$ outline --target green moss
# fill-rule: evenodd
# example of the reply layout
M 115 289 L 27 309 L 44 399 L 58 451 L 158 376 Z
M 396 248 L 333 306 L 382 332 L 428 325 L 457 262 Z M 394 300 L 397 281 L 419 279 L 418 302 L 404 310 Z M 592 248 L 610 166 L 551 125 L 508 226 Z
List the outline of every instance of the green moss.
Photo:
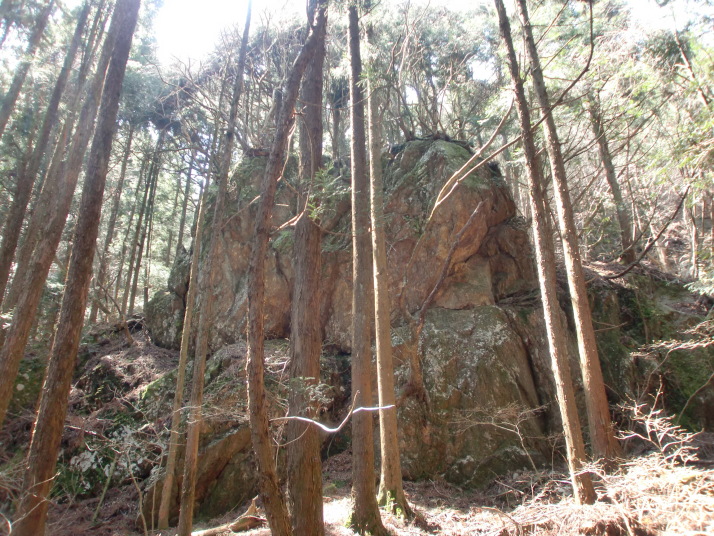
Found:
M 279 232 L 271 242 L 272 248 L 281 253 L 287 253 L 293 250 L 294 242 L 294 231 L 285 229 Z
M 23 410 L 32 410 L 36 404 L 43 382 L 46 363 L 38 358 L 34 357 L 26 358 L 21 361 L 18 375 L 14 387 L 12 399 L 8 411 L 11 413 L 17 413 Z

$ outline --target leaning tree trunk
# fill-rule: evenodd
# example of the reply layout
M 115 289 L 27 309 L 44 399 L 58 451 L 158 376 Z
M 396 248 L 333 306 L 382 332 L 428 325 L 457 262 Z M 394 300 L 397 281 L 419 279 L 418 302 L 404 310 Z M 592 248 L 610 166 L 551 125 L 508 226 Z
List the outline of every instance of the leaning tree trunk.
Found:
M 276 131 L 262 183 L 261 194 L 255 225 L 254 238 L 247 282 L 248 294 L 248 348 L 247 371 L 251 435 L 258 466 L 261 496 L 269 523 L 274 536 L 282 536 L 293 534 L 287 508 L 278 480 L 270 433 L 264 379 L 264 310 L 266 254 L 270 235 L 270 224 L 278 179 L 281 175 L 286 155 L 290 132 L 294 122 L 294 111 L 302 77 L 319 41 L 318 35 L 326 24 L 326 7 L 321 4 L 318 8 L 315 18 L 311 23 L 310 33 L 293 65 L 286 83 L 282 105 L 279 112 Z
M 0 138 L 2 137 L 15 106 L 16 102 L 31 66 L 34 57 L 41 42 L 46 27 L 54 7 L 54 0 L 50 0 L 38 17 L 36 22 L 25 53 L 23 61 L 17 66 L 13 79 L 8 90 L 3 97 L 0 109 Z
M 371 275 L 372 255 L 369 228 L 369 184 L 367 178 L 367 163 L 365 130 L 364 99 L 361 86 L 362 68 L 360 50 L 359 19 L 356 6 L 353 2 L 348 9 L 348 35 L 350 59 L 350 90 L 352 137 L 351 167 L 352 183 L 353 296 L 352 303 L 352 390 L 355 407 L 369 407 L 372 401 L 371 364 Z M 352 509 L 348 523 L 351 528 L 361 534 L 383 535 L 387 533 L 382 523 L 375 493 L 374 452 L 372 415 L 363 411 L 352 415 L 352 450 L 353 458 Z
M 517 7 L 521 19 L 534 89 L 540 107 L 544 114 L 545 140 L 553 178 L 556 206 L 576 329 L 590 436 L 594 455 L 605 460 L 609 464 L 623 453 L 614 435 L 595 336 L 580 253 L 577 229 L 568 186 L 564 160 L 536 46 L 532 33 L 526 4 L 526 0 L 517 0 Z
M 53 478 L 65 421 L 72 376 L 77 355 L 92 270 L 92 266 L 101 215 L 102 202 L 116 122 L 122 85 L 141 0 L 119 0 L 115 9 L 117 38 L 106 79 L 98 121 L 88 163 L 79 214 L 75 229 L 73 247 L 57 333 L 49 358 L 48 371 L 42 391 L 37 418 L 33 431 L 23 483 L 23 490 L 15 515 L 13 534 L 17 536 L 38 536 L 44 533 L 48 503 L 47 498 Z
M 65 222 L 64 207 L 71 203 L 77 178 L 66 172 L 69 165 L 65 160 L 74 150 L 85 151 L 92 132 L 92 125 L 98 104 L 103 78 L 108 62 L 111 49 L 107 46 L 98 63 L 88 98 L 82 104 L 91 65 L 95 56 L 94 41 L 104 28 L 101 6 L 95 14 L 87 43 L 83 47 L 81 63 L 70 101 L 67 105 L 68 112 L 57 139 L 49 166 L 38 189 L 40 193 L 34 204 L 31 217 L 23 236 L 22 244 L 15 257 L 16 268 L 14 277 L 2 305 L 3 313 L 16 307 L 20 295 L 29 285 L 26 275 L 32 272 L 31 265 L 32 256 L 41 237 L 47 241 L 48 236 L 42 236 L 45 226 L 52 220 L 51 229 L 60 232 Z M 78 113 L 82 129 L 74 129 Z M 71 157 L 73 163 L 81 160 L 77 153 L 77 158 Z M 74 139 L 70 138 L 74 130 Z
M 555 379 L 556 393 L 562 421 L 566 445 L 566 455 L 573 485 L 575 498 L 578 503 L 592 504 L 597 498 L 590 474 L 581 472 L 586 460 L 585 449 L 568 362 L 566 335 L 557 299 L 555 254 L 552 239 L 552 231 L 548 220 L 544 181 L 532 130 L 530 113 L 517 61 L 507 14 L 502 0 L 495 0 L 501 36 L 507 48 L 507 61 L 515 92 L 516 105 L 520 124 L 529 185 L 538 276 L 551 357 L 551 363 Z
M 613 162 L 607 137 L 602 122 L 602 115 L 599 105 L 599 98 L 594 96 L 590 98 L 588 109 L 592 128 L 597 143 L 600 159 L 604 169 L 607 182 L 615 204 L 617 219 L 620 230 L 622 254 L 621 258 L 624 263 L 629 264 L 635 261 L 635 253 L 632 235 L 633 230 L 627 203 L 624 201 Z
M 303 118 L 299 125 L 300 169 L 299 215 L 296 223 L 294 244 L 295 266 L 294 285 L 291 314 L 291 332 L 289 414 L 312 418 L 316 416 L 314 390 L 320 381 L 320 360 L 322 345 L 320 315 L 315 312 L 320 310 L 321 253 L 321 230 L 313 219 L 311 193 L 313 182 L 322 162 L 323 133 L 322 112 L 326 24 L 316 29 L 316 47 L 303 79 L 300 98 L 304 107 Z M 297 420 L 289 420 L 286 427 L 288 496 L 292 517 L 293 534 L 324 535 L 322 489 L 322 467 L 320 455 L 321 441 L 320 431 L 314 426 Z M 310 0 L 308 7 L 308 16 L 313 19 L 318 5 L 326 5 L 326 0 Z
M 0 246 L 0 305 L 6 288 L 13 258 L 16 250 L 22 225 L 34 183 L 38 174 L 43 157 L 48 151 L 51 132 L 57 121 L 59 107 L 85 27 L 90 7 L 89 2 L 85 4 L 79 15 L 72 40 L 66 53 L 63 65 L 57 79 L 46 111 L 37 141 L 31 154 L 27 166 L 23 166 L 22 171 L 18 177 L 16 191 L 2 234 L 2 246 Z
M 0 427 L 3 423 L 11 397 L 13 387 L 32 325 L 34 321 L 44 285 L 60 241 L 92 130 L 92 126 L 99 106 L 106 71 L 115 45 L 120 19 L 113 19 L 114 27 L 110 27 L 106 37 L 94 79 L 85 100 L 73 137 L 67 160 L 58 165 L 56 173 L 47 180 L 57 185 L 58 198 L 53 206 L 43 230 L 42 236 L 35 248 L 28 266 L 28 274 L 13 281 L 12 289 L 17 289 L 17 301 L 12 323 L 7 333 L 0 355 Z

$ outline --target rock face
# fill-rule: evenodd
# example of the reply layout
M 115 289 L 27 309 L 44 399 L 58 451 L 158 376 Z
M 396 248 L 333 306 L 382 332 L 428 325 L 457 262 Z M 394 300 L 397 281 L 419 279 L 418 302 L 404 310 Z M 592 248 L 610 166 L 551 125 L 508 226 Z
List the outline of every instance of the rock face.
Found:
M 446 182 L 472 157 L 468 150 L 456 143 L 423 140 L 407 143 L 402 151 L 384 163 L 386 230 L 401 449 L 404 474 L 413 479 L 441 476 L 461 486 L 481 486 L 499 474 L 550 459 L 553 446 L 546 438 L 560 429 L 529 239 L 515 212 L 515 207 L 503 179 L 484 165 L 441 193 L 442 202 L 434 204 Z M 216 316 L 212 326 L 211 343 L 213 351 L 238 342 L 245 335 L 246 283 L 257 191 L 265 161 L 257 158 L 246 160 L 234 175 L 219 247 L 219 278 L 213 294 Z M 316 211 L 324 228 L 322 290 L 320 316 L 326 352 L 347 360 L 351 347 L 351 266 L 348 181 L 342 176 L 327 175 L 320 180 L 321 201 Z M 290 162 L 282 179 L 273 224 L 275 229 L 268 255 L 266 297 L 266 331 L 273 340 L 288 338 L 293 274 L 293 230 L 282 226 L 294 216 L 296 203 L 289 186 L 295 174 Z M 146 318 L 157 343 L 171 347 L 178 347 L 187 281 L 186 259 L 180 259 L 168 289 L 153 298 Z M 620 331 L 604 331 L 599 341 L 609 383 L 620 396 L 631 390 L 636 371 L 623 354 Z M 210 432 L 203 447 L 206 457 L 217 456 L 224 467 L 251 463 L 248 443 L 226 455 L 224 447 L 238 444 L 244 425 L 236 420 L 235 425 Z M 451 264 L 428 309 L 419 342 L 414 340 L 413 317 L 438 283 L 446 259 L 459 233 Z M 228 496 L 247 496 L 248 479 L 218 476 L 202 500 L 207 501 L 212 489 L 220 489 Z M 621 325 L 619 304 L 605 292 L 594 300 L 602 302 L 599 319 L 613 326 Z M 348 378 L 338 396 L 333 392 L 329 404 L 337 420 L 350 399 Z M 577 350 L 572 339 L 571 363 L 577 379 Z M 423 372 L 423 386 L 415 388 L 415 368 Z M 322 381 L 334 386 L 339 374 Z M 240 374 L 228 383 L 243 384 Z M 278 385 L 279 368 L 271 383 Z M 231 406 L 239 399 L 228 396 Z
M 435 284 L 455 236 L 469 219 L 474 209 L 482 202 L 480 211 L 465 233 L 454 255 L 454 264 L 436 299 L 436 307 L 459 309 L 493 303 L 500 298 L 534 288 L 534 279 L 526 233 L 513 224 L 515 208 L 504 181 L 484 166 L 457 185 L 428 221 L 437 195 L 446 181 L 469 160 L 471 154 L 459 144 L 438 140 L 412 142 L 385 166 L 386 222 L 390 288 L 395 316 L 398 308 L 396 297 L 402 293 L 407 308 L 412 312 L 418 309 Z M 216 313 L 211 345 L 215 349 L 235 342 L 243 336 L 245 328 L 246 282 L 255 210 L 254 200 L 265 159 L 253 158 L 244 163 L 234 177 L 218 253 L 219 274 L 213 298 Z M 324 238 L 324 259 L 321 315 L 324 341 L 340 351 L 350 351 L 351 267 L 348 178 L 332 177 L 326 181 L 320 215 L 323 225 L 331 228 Z M 290 300 L 293 280 L 292 259 L 292 229 L 275 232 L 268 255 L 266 298 L 266 330 L 270 337 L 289 337 Z M 154 296 L 146 313 L 157 344 L 178 348 L 187 280 L 187 261 L 180 257 L 177 267 L 171 277 L 170 288 Z M 294 215 L 295 202 L 286 184 L 291 179 L 287 178 L 281 184 L 273 223 L 277 229 Z
M 438 208 L 433 205 L 447 181 L 471 159 L 471 153 L 460 144 L 427 140 L 408 143 L 393 159 L 385 161 L 385 210 L 390 289 L 394 322 L 393 340 L 397 356 L 396 375 L 402 398 L 399 409 L 405 474 L 413 478 L 441 475 L 462 485 L 481 485 L 493 475 L 533 461 L 545 447 L 545 419 L 533 410 L 544 404 L 532 361 L 533 348 L 529 349 L 512 325 L 514 321 L 528 324 L 515 314 L 512 319 L 497 303 L 530 293 L 537 287 L 526 233 L 515 217 L 515 207 L 503 179 L 484 165 L 442 193 Z M 238 341 L 245 331 L 246 283 L 256 193 L 264 162 L 261 158 L 245 161 L 234 178 L 219 250 L 219 276 L 214 294 L 216 318 L 213 324 L 212 345 L 214 349 Z M 349 353 L 351 316 L 351 250 L 347 180 L 342 177 L 330 177 L 324 185 L 320 216 L 324 226 L 331 228 L 324 238 L 322 302 L 320 314 L 325 345 L 333 351 Z M 288 338 L 292 282 L 292 230 L 276 231 L 268 255 L 266 299 L 266 329 L 272 338 Z M 187 275 L 183 259 L 171 279 L 171 288 L 153 298 L 147 320 L 157 343 L 175 347 L 179 338 Z M 449 251 L 459 232 L 463 235 L 454 251 L 450 270 L 438 289 L 422 333 L 422 363 L 428 402 L 408 395 L 412 366 L 402 350 L 413 345 L 403 314 L 418 311 L 438 281 Z M 290 208 L 296 206 L 285 184 L 291 180 L 286 172 L 273 223 L 277 229 L 294 215 Z

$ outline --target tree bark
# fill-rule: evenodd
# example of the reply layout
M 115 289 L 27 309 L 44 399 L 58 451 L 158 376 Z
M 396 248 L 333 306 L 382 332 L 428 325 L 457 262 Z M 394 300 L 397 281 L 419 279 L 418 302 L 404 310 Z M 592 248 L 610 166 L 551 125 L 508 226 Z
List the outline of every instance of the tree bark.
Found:
M 130 157 L 134 132 L 134 126 L 129 124 L 129 129 L 127 136 L 125 150 L 122 159 L 121 168 L 116 188 L 113 194 L 113 202 L 104 242 L 101 253 L 100 259 L 100 263 L 97 274 L 97 285 L 96 283 L 97 294 L 94 298 L 95 302 L 93 303 L 89 319 L 89 323 L 96 323 L 97 306 L 95 301 L 103 299 L 101 295 L 107 292 L 106 285 L 109 257 L 109 252 L 114 236 L 114 232 L 119 211 L 129 157 Z
M 92 270 L 92 266 L 99 226 L 103 196 L 113 139 L 116 129 L 116 120 L 124 75 L 138 16 L 140 0 L 119 0 L 115 9 L 117 37 L 105 83 L 97 127 L 92 145 L 74 237 L 74 243 L 57 333 L 49 358 L 48 370 L 41 396 L 37 419 L 33 431 L 23 483 L 23 490 L 16 513 L 13 534 L 20 536 L 37 536 L 44 533 L 48 505 L 47 498 L 53 478 L 65 421 L 72 376 L 78 349 Z
M 320 3 L 310 29 L 308 37 L 293 65 L 286 83 L 282 106 L 278 115 L 277 127 L 262 183 L 261 194 L 255 225 L 254 238 L 247 282 L 248 294 L 248 352 L 247 369 L 249 404 L 252 442 L 258 465 L 261 496 L 272 533 L 276 536 L 292 535 L 290 519 L 278 479 L 269 427 L 268 412 L 264 381 L 264 330 L 265 260 L 270 234 L 270 224 L 278 180 L 284 164 L 291 129 L 294 122 L 294 110 L 302 77 L 318 43 L 318 35 L 327 20 L 326 7 Z
M 320 315 L 315 313 L 320 310 L 321 232 L 311 213 L 314 204 L 311 200 L 312 182 L 322 163 L 323 132 L 322 111 L 326 23 L 315 29 L 316 46 L 303 80 L 300 98 L 303 108 L 303 120 L 299 123 L 300 177 L 299 215 L 296 224 L 294 245 L 295 271 L 291 318 L 290 390 L 288 396 L 289 414 L 312 418 L 316 416 L 314 389 L 320 382 L 320 360 L 322 345 Z M 324 532 L 322 491 L 321 436 L 317 428 L 304 422 L 289 420 L 286 427 L 287 455 L 287 483 L 293 533 L 322 536 Z M 313 20 L 318 4 L 326 4 L 325 0 L 311 0 L 308 5 L 308 16 Z
M 90 68 L 95 56 L 94 44 L 99 34 L 103 32 L 106 18 L 102 16 L 102 1 L 95 15 L 89 37 L 85 45 L 72 99 L 68 105 L 68 116 L 63 124 L 54 147 L 54 151 L 49 168 L 45 174 L 39 189 L 40 193 L 34 207 L 20 248 L 15 257 L 16 266 L 15 275 L 2 305 L 2 311 L 8 311 L 16 307 L 20 295 L 30 284 L 26 277 L 31 271 L 32 256 L 48 221 L 53 221 L 50 234 L 61 231 L 66 217 L 61 215 L 74 196 L 77 178 L 71 174 L 66 174 L 68 165 L 64 158 L 74 149 L 85 151 L 92 132 L 92 125 L 98 104 L 102 81 L 96 75 L 89 91 L 89 97 L 84 104 L 79 120 L 86 130 L 81 132 L 84 136 L 78 136 L 76 130 L 74 139 L 70 141 L 85 90 Z M 103 77 L 107 67 L 111 50 L 105 46 L 106 53 L 101 56 L 96 69 Z
M 587 107 L 594 135 L 598 146 L 598 150 L 605 174 L 615 205 L 621 240 L 622 253 L 621 258 L 626 265 L 635 261 L 635 252 L 632 237 L 633 230 L 627 204 L 623 199 L 620 187 L 610 151 L 608 140 L 602 122 L 602 116 L 599 104 L 599 98 L 592 96 Z
M 551 357 L 551 364 L 555 378 L 556 392 L 563 426 L 566 445 L 566 454 L 577 503 L 593 504 L 597 498 L 590 474 L 580 472 L 586 460 L 585 449 L 568 362 L 566 336 L 556 295 L 556 264 L 552 238 L 552 230 L 548 222 L 544 180 L 532 131 L 530 113 L 517 61 L 507 14 L 502 0 L 495 0 L 501 36 L 507 48 L 507 63 L 514 86 L 516 103 L 521 131 L 528 178 L 539 284 Z
M 517 6 L 522 25 L 527 53 L 529 57 L 533 84 L 538 103 L 545 115 L 544 119 L 545 141 L 553 178 L 557 215 L 562 243 L 578 342 L 580 362 L 592 449 L 595 456 L 603 459 L 609 464 L 622 454 L 621 448 L 614 435 L 596 341 L 580 254 L 577 231 L 567 180 L 564 160 L 537 50 L 528 15 L 526 0 L 517 0 Z
M 178 256 L 184 246 L 183 245 L 185 230 L 187 212 L 188 202 L 191 196 L 191 191 L 192 177 L 195 159 L 195 149 L 191 149 L 191 158 L 187 174 L 184 192 L 184 195 L 177 239 L 176 250 L 176 256 Z
M 37 19 L 22 62 L 17 67 L 12 81 L 7 92 L 3 97 L 0 109 L 0 139 L 4 133 L 17 100 L 31 66 L 34 57 L 38 49 L 51 14 L 54 8 L 54 0 L 49 0 Z
M 394 406 L 380 411 L 380 443 L 381 455 L 380 484 L 378 494 L 378 505 L 389 507 L 394 513 L 411 516 L 412 512 L 404 494 L 398 437 L 398 431 L 393 359 L 391 341 L 391 307 L 390 303 L 384 217 L 384 200 L 382 176 L 380 123 L 377 98 L 378 93 L 373 80 L 369 77 L 367 88 L 369 146 L 371 233 L 373 260 L 373 272 L 378 393 L 380 407 Z
M 38 174 L 43 157 L 48 151 L 51 132 L 57 121 L 59 107 L 85 27 L 90 7 L 89 2 L 85 4 L 79 15 L 73 36 L 65 56 L 64 62 L 55 84 L 43 121 L 37 141 L 32 151 L 27 165 L 22 168 L 17 180 L 17 187 L 2 235 L 2 245 L 0 249 L 0 306 L 5 292 L 13 259 L 18 243 L 22 225 L 35 181 Z
M 143 226 L 143 222 L 151 189 L 151 181 L 152 177 L 144 170 L 145 162 L 143 162 L 140 173 L 138 189 L 143 179 L 144 185 L 143 190 L 143 194 L 139 209 L 136 226 L 129 244 L 130 254 L 127 269 L 126 278 L 122 295 L 121 310 L 121 315 L 126 316 L 132 285 L 136 258 L 138 253 L 140 236 Z M 127 233 L 131 233 L 131 225 L 129 225 Z
M 371 285 L 371 271 L 372 255 L 369 228 L 369 185 L 367 177 L 367 164 L 365 126 L 364 99 L 361 85 L 362 69 L 358 12 L 355 4 L 351 3 L 348 8 L 348 36 L 350 60 L 350 87 L 352 142 L 351 148 L 352 198 L 353 286 L 352 313 L 352 390 L 355 407 L 368 407 L 372 404 L 371 363 L 370 302 L 372 298 Z M 372 416 L 369 412 L 359 412 L 352 416 L 352 450 L 353 460 L 352 509 L 348 523 L 352 529 L 361 534 L 383 535 L 387 533 L 382 523 L 375 493 L 374 452 Z
M 147 244 L 147 238 L 153 217 L 153 211 L 159 174 L 160 174 L 160 153 L 165 139 L 166 131 L 162 130 L 157 141 L 155 151 L 152 158 L 148 173 L 148 180 L 149 194 L 138 224 L 141 229 L 141 233 L 140 238 L 136 246 L 136 262 L 134 266 L 133 278 L 128 278 L 127 283 L 131 283 L 131 287 L 127 287 L 129 294 L 129 300 L 128 309 L 124 310 L 125 314 L 133 314 L 138 287 L 138 283 L 142 265 L 142 258 L 144 254 L 144 249 Z M 141 226 L 142 216 L 144 223 L 142 228 Z
M 200 250 L 203 234 L 205 206 L 207 197 L 205 193 L 208 185 L 208 179 L 206 185 L 201 194 L 199 205 L 193 251 L 191 261 L 188 292 L 186 300 L 179 359 L 177 367 L 177 374 L 176 387 L 172 409 L 172 417 L 168 453 L 158 515 L 158 529 L 162 530 L 169 527 L 169 519 L 179 444 L 181 439 L 181 410 L 183 405 L 186 369 L 197 294 Z
M 192 389 L 188 424 L 180 515 L 177 536 L 191 536 L 195 491 L 202 410 L 204 381 L 206 358 L 208 351 L 208 338 L 210 334 L 210 324 L 213 320 L 213 308 L 218 247 L 222 230 L 224 207 L 227 194 L 230 165 L 235 143 L 238 106 L 243 89 L 243 74 L 245 67 L 253 1 L 249 0 L 245 26 L 238 60 L 236 78 L 230 104 L 230 111 L 223 145 L 218 165 L 218 190 L 214 211 L 208 253 L 204 262 L 204 271 L 201 292 L 203 299 L 200 311 L 193 370 Z M 193 255 L 197 256 L 200 245 L 197 241 Z
M 59 196 L 49 211 L 40 240 L 35 248 L 27 268 L 26 277 L 16 277 L 12 286 L 18 296 L 12 323 L 9 329 L 0 354 L 0 426 L 2 426 L 11 397 L 12 390 L 41 296 L 44 284 L 61 238 L 88 143 L 94 129 L 92 127 L 98 109 L 107 68 L 112 55 L 121 19 L 112 19 L 114 27 L 110 27 L 106 37 L 94 79 L 87 95 L 75 130 L 67 159 L 58 164 L 54 174 L 47 181 L 56 188 Z

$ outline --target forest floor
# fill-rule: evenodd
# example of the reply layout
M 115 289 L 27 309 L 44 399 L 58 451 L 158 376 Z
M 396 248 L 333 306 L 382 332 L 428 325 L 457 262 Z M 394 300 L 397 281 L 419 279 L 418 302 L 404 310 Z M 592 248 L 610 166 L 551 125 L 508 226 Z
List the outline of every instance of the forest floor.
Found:
M 687 434 L 658 412 L 639 415 L 640 435 L 627 440 L 628 456 L 615 472 L 608 474 L 593 466 L 600 499 L 595 505 L 581 506 L 574 503 L 567 475 L 551 470 L 518 471 L 497 479 L 488 487 L 479 491 L 460 489 L 440 479 L 405 483 L 405 492 L 417 516 L 411 521 L 382 511 L 385 526 L 393 536 L 459 535 L 608 535 L 646 536 L 653 535 L 714 535 L 714 434 Z M 101 503 L 98 497 L 82 499 L 63 496 L 52 499 L 46 536 L 132 536 L 145 534 L 173 536 L 176 530 L 161 531 L 144 530 L 139 508 L 141 501 L 141 482 L 124 479 L 122 485 L 110 488 Z M 94 335 L 85 368 L 104 379 L 107 371 L 113 372 L 126 400 L 133 402 L 148 384 L 175 367 L 177 353 L 155 347 L 138 327 L 137 344 L 128 348 L 118 332 L 111 336 Z M 323 492 L 326 535 L 331 536 L 350 536 L 354 533 L 344 526 L 350 510 L 351 456 L 348 451 L 325 459 Z M 21 463 L 15 463 L 16 474 L 8 474 L 5 470 L 11 452 L 3 452 L 2 445 L 27 445 L 33 413 L 28 411 L 4 429 L 0 442 L 0 523 L 0 536 L 7 534 L 8 525 L 2 510 L 12 500 L 11 479 L 15 488 L 21 479 Z M 74 432 L 101 433 L 100 419 L 85 420 L 72 426 L 87 398 L 82 393 L 92 378 L 91 374 L 82 380 L 71 398 L 69 424 L 64 446 L 68 448 L 85 437 Z M 196 521 L 196 532 L 231 523 L 247 509 L 250 504 L 245 504 L 219 518 Z M 248 536 L 269 536 L 270 530 L 265 527 L 239 533 Z M 225 530 L 212 535 L 225 536 L 235 533 Z
M 443 481 L 404 482 L 406 493 L 418 517 L 410 521 L 382 511 L 385 526 L 393 536 L 423 536 L 433 534 L 456 536 L 483 535 L 623 535 L 633 536 L 664 535 L 712 535 L 714 529 L 714 436 L 699 436 L 687 444 L 680 444 L 670 455 L 654 452 L 627 460 L 615 474 L 598 474 L 599 503 L 589 506 L 581 506 L 574 503 L 566 475 L 552 472 L 523 471 L 495 481 L 489 488 L 479 491 L 462 490 Z M 174 531 L 137 530 L 138 494 L 132 485 L 110 490 L 97 523 L 90 523 L 98 499 L 52 506 L 48 536 L 63 536 L 87 534 L 94 536 L 124 536 L 145 534 L 173 536 Z M 349 453 L 345 452 L 327 459 L 324 465 L 324 513 L 327 536 L 350 536 L 355 534 L 344 526 L 350 507 L 351 463 Z M 222 517 L 197 523 L 196 532 L 232 522 L 247 508 L 247 504 Z M 260 528 L 239 533 L 248 536 L 270 536 L 270 529 Z M 217 536 L 236 534 L 227 529 L 213 534 Z M 699 460 L 691 457 L 696 446 L 700 452 Z

